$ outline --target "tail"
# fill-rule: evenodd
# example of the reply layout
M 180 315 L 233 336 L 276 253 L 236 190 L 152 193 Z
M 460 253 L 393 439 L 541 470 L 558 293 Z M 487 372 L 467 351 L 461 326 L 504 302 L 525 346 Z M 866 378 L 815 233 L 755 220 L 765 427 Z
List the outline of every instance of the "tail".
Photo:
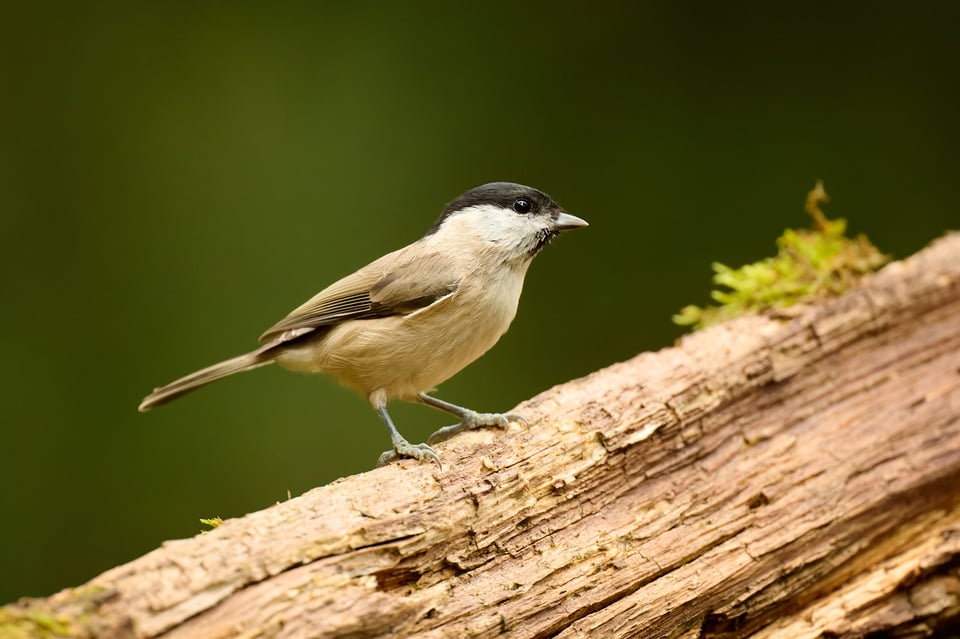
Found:
M 269 352 L 275 344 L 269 344 L 256 350 L 213 365 L 193 373 L 156 389 L 144 399 L 139 406 L 139 411 L 144 412 L 155 406 L 166 403 L 207 384 L 233 374 L 249 370 L 272 363 L 276 354 Z

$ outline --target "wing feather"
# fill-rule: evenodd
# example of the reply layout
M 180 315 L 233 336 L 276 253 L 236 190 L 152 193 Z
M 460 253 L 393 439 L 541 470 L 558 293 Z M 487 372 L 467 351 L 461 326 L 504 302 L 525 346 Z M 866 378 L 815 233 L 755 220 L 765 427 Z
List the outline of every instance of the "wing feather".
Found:
M 459 281 L 440 270 L 431 272 L 424 264 L 424 255 L 417 260 L 403 260 L 397 251 L 336 282 L 313 297 L 263 333 L 260 338 L 261 342 L 272 340 L 286 341 L 300 337 L 320 327 L 331 326 L 347 320 L 373 319 L 397 315 L 406 315 L 421 310 L 456 291 Z M 384 268 L 384 263 L 394 265 L 392 269 Z M 427 256 L 426 263 L 437 262 Z

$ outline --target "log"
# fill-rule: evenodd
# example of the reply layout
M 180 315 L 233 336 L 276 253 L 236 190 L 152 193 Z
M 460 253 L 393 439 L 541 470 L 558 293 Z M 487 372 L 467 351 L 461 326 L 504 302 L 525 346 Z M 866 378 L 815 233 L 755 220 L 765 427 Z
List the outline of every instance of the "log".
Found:
M 166 542 L 153 552 L 46 599 L 24 600 L 0 609 L 0 630 L 25 637 L 56 636 L 111 638 L 330 637 L 806 637 L 927 636 L 960 620 L 960 234 L 951 234 L 905 261 L 892 263 L 843 296 L 798 309 L 790 317 L 746 316 L 685 337 L 676 346 L 636 357 L 546 391 L 516 408 L 532 425 L 464 433 L 437 447 L 446 468 L 406 460 L 334 482 L 189 539 Z

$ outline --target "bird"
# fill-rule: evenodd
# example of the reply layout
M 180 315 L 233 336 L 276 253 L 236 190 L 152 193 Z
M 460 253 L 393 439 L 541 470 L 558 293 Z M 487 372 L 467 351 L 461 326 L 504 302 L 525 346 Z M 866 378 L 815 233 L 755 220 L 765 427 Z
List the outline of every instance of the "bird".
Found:
M 205 368 L 153 390 L 138 406 L 141 413 L 224 377 L 274 363 L 292 371 L 327 374 L 346 387 L 364 395 L 389 431 L 392 447 L 377 459 L 380 465 L 405 457 L 444 466 L 431 445 L 464 430 L 490 426 L 506 428 L 511 421 L 526 424 L 524 417 L 511 413 L 481 413 L 438 399 L 429 393 L 489 350 L 507 330 L 515 316 L 526 272 L 534 257 L 560 232 L 588 226 L 588 222 L 563 210 L 549 195 L 535 188 L 511 182 L 493 182 L 470 189 L 447 204 L 438 218 L 421 238 L 374 261 L 324 288 L 260 335 L 261 347 Z M 424 443 L 412 444 L 400 434 L 386 408 L 391 400 L 419 403 L 453 414 L 460 422 L 437 431 Z

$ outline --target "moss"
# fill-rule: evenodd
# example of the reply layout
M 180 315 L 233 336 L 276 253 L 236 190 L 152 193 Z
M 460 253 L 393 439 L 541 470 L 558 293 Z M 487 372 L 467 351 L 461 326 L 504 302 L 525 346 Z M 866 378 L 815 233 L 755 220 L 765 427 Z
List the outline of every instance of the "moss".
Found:
M 850 289 L 865 274 L 875 270 L 890 260 L 863 235 L 852 238 L 846 237 L 846 219 L 829 220 L 823 213 L 821 205 L 830 199 L 819 180 L 807 196 L 805 209 L 813 219 L 814 229 L 787 230 L 777 239 L 778 255 L 735 269 L 719 263 L 713 263 L 713 281 L 719 288 L 711 292 L 711 297 L 719 305 L 702 307 L 689 305 L 673 316 L 674 323 L 698 329 L 746 313 L 785 308 L 804 302 L 842 293 Z
M 212 529 L 219 527 L 223 521 L 221 517 L 215 517 L 206 519 L 204 518 L 199 519 L 200 523 L 204 525 L 208 526 Z M 210 532 L 207 530 L 201 530 L 201 534 L 202 533 Z
M 75 636 L 69 620 L 63 616 L 56 615 L 48 610 L 38 607 L 31 607 L 23 608 L 13 605 L 0 608 L 0 639 L 35 639 L 39 638 L 50 639 Z
M 54 597 L 59 601 L 54 605 L 43 599 L 22 599 L 16 603 L 0 607 L 0 639 L 91 639 L 102 635 L 97 629 L 100 619 L 100 608 L 103 603 L 114 597 L 116 593 L 111 589 L 96 585 L 86 585 L 63 591 Z

